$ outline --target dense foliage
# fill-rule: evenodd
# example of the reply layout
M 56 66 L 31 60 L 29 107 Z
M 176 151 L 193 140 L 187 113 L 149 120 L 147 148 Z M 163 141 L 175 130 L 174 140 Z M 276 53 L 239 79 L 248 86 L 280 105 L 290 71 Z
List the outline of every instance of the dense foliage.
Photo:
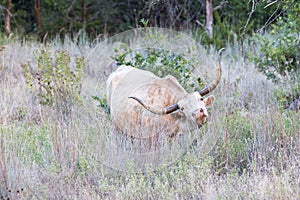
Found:
M 67 33 L 72 34 L 82 31 L 86 32 L 89 36 L 94 37 L 103 34 L 111 34 L 116 33 L 143 25 L 141 22 L 142 19 L 148 20 L 148 25 L 153 26 L 164 27 L 176 29 L 199 28 L 200 32 L 206 32 L 196 21 L 205 24 L 205 0 L 197 1 L 179 0 L 156 1 L 152 0 L 147 1 L 133 0 L 127 1 L 115 0 L 111 1 L 103 0 L 82 0 L 78 1 L 68 0 L 64 1 L 60 0 L 49 0 L 41 1 L 41 18 L 43 30 L 38 30 L 42 27 L 37 26 L 34 14 L 34 1 L 17 0 L 19 1 L 12 1 L 11 20 L 13 32 L 18 32 L 24 34 L 28 34 L 44 32 L 51 36 L 55 36 L 59 33 L 63 34 Z M 276 8 L 276 4 L 265 8 L 267 1 L 250 1 L 246 3 L 238 0 L 231 1 L 213 0 L 213 6 L 216 7 L 221 4 L 223 6 L 215 12 L 216 29 L 214 38 L 212 42 L 216 42 L 216 39 L 221 40 L 227 40 L 232 38 L 233 34 L 241 35 L 249 33 L 261 28 Z M 5 11 L 5 0 L 1 0 L 1 10 Z M 4 12 L 1 12 L 1 24 L 4 24 Z M 2 31 L 5 29 L 1 27 Z
M 264 74 L 269 79 L 276 83 L 282 83 L 285 89 L 281 88 L 277 93 L 277 101 L 286 108 L 288 107 L 290 103 L 300 98 L 300 33 L 300 4 L 295 1 L 285 1 L 286 4 L 283 6 L 285 13 L 279 17 L 276 23 L 272 24 L 269 32 L 263 35 L 261 34 L 256 34 L 253 39 L 256 47 L 255 51 L 251 52 L 250 57 L 252 61 L 256 64 L 258 70 Z
M 120 53 L 113 57 L 117 65 L 127 65 L 135 67 L 141 69 L 145 70 L 150 71 L 160 77 L 164 77 L 168 75 L 173 75 L 186 90 L 190 92 L 192 91 L 199 90 L 203 85 L 203 81 L 199 78 L 194 77 L 192 73 L 195 68 L 195 63 L 191 60 L 186 59 L 182 54 L 177 55 L 173 53 L 166 50 L 147 48 L 149 49 L 133 51 L 128 49 L 124 52 Z M 116 49 L 117 53 L 120 50 Z
M 58 113 L 58 117 L 60 115 L 67 118 L 71 117 L 72 105 L 80 100 L 80 95 L 81 89 L 82 79 L 84 75 L 84 70 L 85 66 L 84 59 L 79 57 L 74 61 L 75 66 L 71 66 L 71 57 L 66 52 L 62 51 L 56 51 L 53 56 L 50 50 L 43 50 L 36 52 L 36 57 L 37 63 L 28 63 L 22 65 L 23 70 L 23 74 L 26 80 L 28 86 L 38 98 L 40 104 L 46 106 L 55 107 Z
M 289 12 L 285 14 L 285 17 L 279 17 L 276 23 L 271 26 L 271 30 L 268 34 L 262 35 L 256 34 L 257 39 L 257 43 L 259 43 L 259 48 L 258 50 L 261 55 L 254 55 L 253 60 L 257 66 L 259 70 L 263 73 L 270 79 L 276 82 L 280 80 L 285 80 L 288 76 L 292 76 L 299 70 L 300 62 L 299 64 L 300 54 L 300 4 L 295 4 L 293 5 L 285 5 L 284 8 L 288 9 L 289 7 Z

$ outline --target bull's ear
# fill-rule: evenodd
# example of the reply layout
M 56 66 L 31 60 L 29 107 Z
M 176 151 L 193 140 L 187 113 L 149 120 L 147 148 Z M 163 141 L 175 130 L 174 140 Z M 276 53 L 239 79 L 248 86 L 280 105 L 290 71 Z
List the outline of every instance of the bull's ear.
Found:
M 211 95 L 209 96 L 203 100 L 206 107 L 210 107 L 213 106 L 214 101 L 215 99 L 214 95 Z

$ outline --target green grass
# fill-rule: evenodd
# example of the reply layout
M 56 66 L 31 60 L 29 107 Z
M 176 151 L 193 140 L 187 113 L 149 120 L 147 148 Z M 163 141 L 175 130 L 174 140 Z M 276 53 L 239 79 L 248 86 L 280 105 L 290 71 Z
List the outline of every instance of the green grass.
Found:
M 128 173 L 117 171 L 103 164 L 103 145 L 107 144 L 105 139 L 109 138 L 110 122 L 105 112 L 99 108 L 93 96 L 105 96 L 105 80 L 111 71 L 105 66 L 109 62 L 105 53 L 106 46 L 93 46 L 84 40 L 79 46 L 70 40 L 64 42 L 54 41 L 50 45 L 52 52 L 63 49 L 73 58 L 80 56 L 86 57 L 86 71 L 82 86 L 82 103 L 74 105 L 71 118 L 67 123 L 57 118 L 55 110 L 39 104 L 35 94 L 28 90 L 20 66 L 28 61 L 35 63 L 33 52 L 43 46 L 34 42 L 23 42 L 15 41 L 8 44 L 4 52 L 0 53 L 0 191 L 1 197 L 15 199 L 163 199 L 282 199 L 297 199 L 300 195 L 299 157 L 300 149 L 300 113 L 283 110 L 278 106 L 273 93 L 281 87 L 274 85 L 257 72 L 252 64 L 242 59 L 238 50 L 228 46 L 222 60 L 223 68 L 222 82 L 214 92 L 216 103 L 209 112 L 211 116 L 207 125 L 201 128 L 197 137 L 198 142 L 176 161 L 162 168 L 144 173 Z M 200 68 L 195 71 L 196 74 L 205 74 L 211 80 L 214 75 L 214 69 Z M 202 66 L 206 66 L 215 61 L 213 57 L 201 53 Z M 114 157 L 105 158 L 106 162 L 115 162 Z

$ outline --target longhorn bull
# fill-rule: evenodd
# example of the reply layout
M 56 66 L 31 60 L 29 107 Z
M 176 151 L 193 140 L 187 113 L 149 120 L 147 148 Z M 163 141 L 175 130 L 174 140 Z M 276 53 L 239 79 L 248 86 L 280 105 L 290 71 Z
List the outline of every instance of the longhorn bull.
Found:
M 156 77 L 153 73 L 128 66 L 123 65 L 110 75 L 107 81 L 107 102 L 110 109 L 113 125 L 116 130 L 132 137 L 145 138 L 150 138 L 164 134 L 171 136 L 179 134 L 183 134 L 189 131 L 194 130 L 206 123 L 208 115 L 207 107 L 212 106 L 215 99 L 213 95 L 203 98 L 217 87 L 220 81 L 222 72 L 220 60 L 223 49 L 218 51 L 217 60 L 217 74 L 216 79 L 203 89 L 190 93 L 185 90 L 173 76 L 169 75 L 163 78 Z

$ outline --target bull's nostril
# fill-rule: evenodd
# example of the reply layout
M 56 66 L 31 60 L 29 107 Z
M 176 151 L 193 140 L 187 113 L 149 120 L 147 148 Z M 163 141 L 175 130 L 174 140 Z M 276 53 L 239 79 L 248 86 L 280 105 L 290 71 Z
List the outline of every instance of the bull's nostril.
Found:
M 205 111 L 201 108 L 200 111 L 202 113 Z

